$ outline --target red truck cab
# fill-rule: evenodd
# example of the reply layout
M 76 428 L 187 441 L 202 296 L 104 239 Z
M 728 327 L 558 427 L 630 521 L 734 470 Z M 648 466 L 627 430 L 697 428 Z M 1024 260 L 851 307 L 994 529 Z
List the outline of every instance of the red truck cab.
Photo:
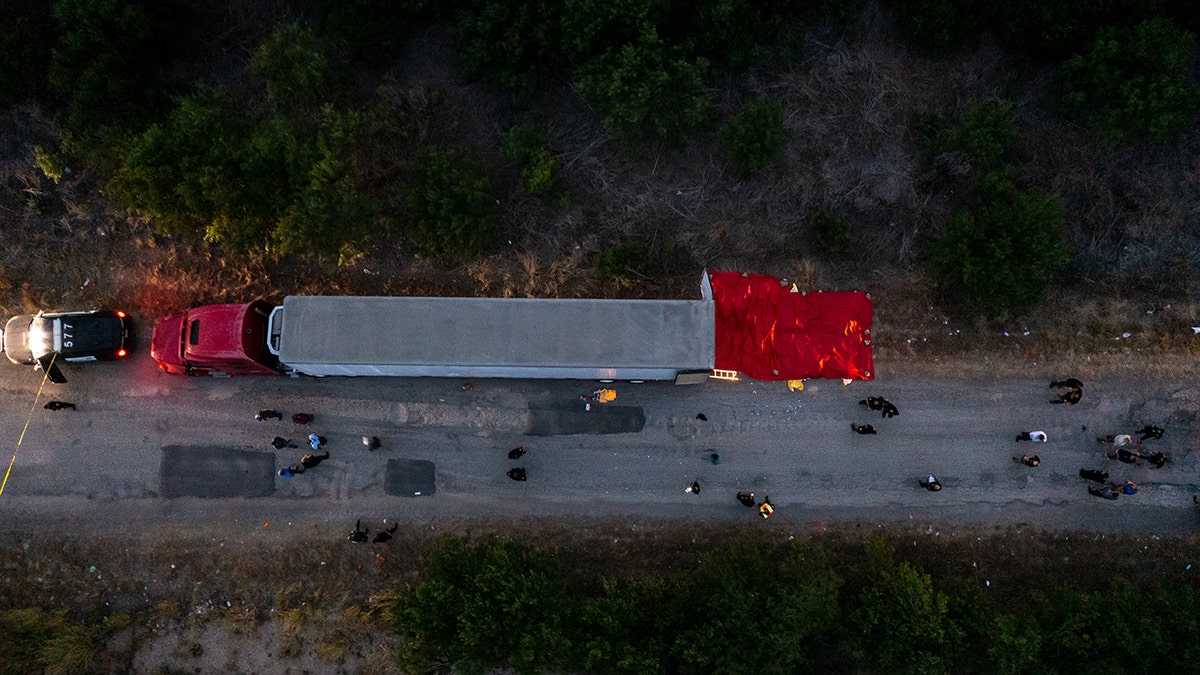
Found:
M 261 299 L 250 303 L 211 305 L 194 308 L 185 314 L 166 317 L 153 328 L 151 355 L 158 362 L 159 368 L 169 373 L 192 375 L 279 375 L 278 360 L 267 348 L 268 317 L 274 307 Z

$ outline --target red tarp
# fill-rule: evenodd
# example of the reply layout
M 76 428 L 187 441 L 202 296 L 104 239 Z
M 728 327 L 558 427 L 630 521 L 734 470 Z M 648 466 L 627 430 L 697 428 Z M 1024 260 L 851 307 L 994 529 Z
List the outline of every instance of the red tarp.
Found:
M 874 376 L 871 342 L 872 302 L 868 294 L 860 292 L 825 292 L 793 293 L 778 277 L 732 272 L 710 272 L 715 307 L 716 321 L 715 369 L 739 371 L 758 380 L 783 380 L 817 378 L 872 380 Z

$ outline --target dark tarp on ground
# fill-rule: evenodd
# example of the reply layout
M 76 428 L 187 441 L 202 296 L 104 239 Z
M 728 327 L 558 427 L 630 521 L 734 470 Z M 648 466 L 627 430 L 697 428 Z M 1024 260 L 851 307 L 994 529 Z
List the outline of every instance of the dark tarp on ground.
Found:
M 785 380 L 815 378 L 874 380 L 871 342 L 872 302 L 868 294 L 860 292 L 825 292 L 793 293 L 785 282 L 773 276 L 732 272 L 710 272 L 715 304 L 715 369 L 737 371 L 758 380 Z

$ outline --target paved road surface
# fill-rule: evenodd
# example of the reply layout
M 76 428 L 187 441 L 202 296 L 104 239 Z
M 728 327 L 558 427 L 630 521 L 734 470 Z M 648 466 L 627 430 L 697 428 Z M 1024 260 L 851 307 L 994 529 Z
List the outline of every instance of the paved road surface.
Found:
M 623 423 L 645 419 L 638 433 L 527 435 L 579 430 L 569 414 L 548 426 L 537 411 L 568 410 L 596 385 L 587 382 L 479 381 L 467 392 L 459 380 L 367 378 L 286 378 L 194 379 L 162 374 L 144 352 L 127 362 L 70 366 L 67 385 L 46 385 L 41 402 L 54 398 L 75 402 L 79 410 L 52 412 L 37 406 L 0 504 L 0 531 L 15 533 L 34 528 L 113 532 L 155 524 L 183 528 L 217 520 L 247 527 L 267 521 L 352 524 L 356 517 L 441 522 L 482 518 L 568 515 L 759 521 L 733 498 L 740 489 L 771 496 L 780 522 L 801 527 L 814 521 L 917 520 L 944 523 L 1026 523 L 1051 528 L 1193 532 L 1199 521 L 1190 497 L 1198 491 L 1195 435 L 1200 407 L 1200 385 L 1193 381 L 1163 382 L 1114 376 L 1088 381 L 1079 406 L 1049 405 L 1047 383 L 1054 372 L 1036 380 L 938 379 L 911 377 L 884 367 L 874 383 L 810 381 L 803 392 L 789 392 L 782 383 L 712 382 L 698 387 L 616 384 Z M 40 382 L 40 372 L 0 363 L 0 446 L 11 456 Z M 1167 436 L 1148 445 L 1168 452 L 1172 461 L 1161 471 L 1104 460 L 1095 436 L 1126 431 L 1146 423 L 1167 427 Z M 390 460 L 432 462 L 436 494 L 415 499 L 387 493 Z M 1132 479 L 1144 486 L 1140 494 L 1110 502 L 1089 496 L 1077 473 L 1083 467 L 1105 468 L 1114 480 Z M 273 470 L 299 462 L 309 431 L 327 436 L 331 459 L 298 477 L 278 477 Z M 252 419 L 256 408 L 315 414 L 311 427 Z M 885 396 L 900 406 L 901 416 L 887 420 L 855 403 L 868 394 Z M 1048 444 L 1014 443 L 1015 433 L 1035 428 L 1049 433 Z M 918 487 L 917 480 L 932 471 L 946 488 L 936 495 Z M 1010 460 L 1022 452 L 1037 452 L 1043 465 L 1033 470 Z M 275 451 L 269 443 L 276 434 L 293 439 L 302 449 Z M 876 425 L 878 436 L 859 436 L 849 429 L 856 422 Z M 504 473 L 514 465 L 527 468 L 527 482 L 512 482 Z M 269 497 L 167 498 L 195 492 Z M 368 453 L 362 435 L 379 436 L 384 448 Z M 524 444 L 529 454 L 515 463 L 505 453 Z M 605 407 L 594 405 L 598 428 L 607 428 Z M 694 479 L 702 484 L 699 496 L 683 492 Z M 709 462 L 710 448 L 721 451 L 720 465 Z M 394 472 L 390 484 L 404 485 L 404 477 Z

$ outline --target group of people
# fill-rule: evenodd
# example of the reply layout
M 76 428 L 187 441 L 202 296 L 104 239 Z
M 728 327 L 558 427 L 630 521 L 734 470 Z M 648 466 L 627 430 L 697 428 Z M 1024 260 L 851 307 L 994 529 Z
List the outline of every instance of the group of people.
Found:
M 1146 425 L 1141 429 L 1135 432 L 1140 437 L 1135 441 L 1132 434 L 1119 434 L 1097 437 L 1097 443 L 1113 445 L 1113 450 L 1105 452 L 1105 457 L 1127 464 L 1137 465 L 1143 460 L 1155 469 L 1164 467 L 1167 462 L 1167 456 L 1162 451 L 1141 449 L 1138 444 L 1151 440 L 1161 438 L 1166 431 L 1160 427 L 1150 425 Z
M 392 539 L 393 535 L 398 530 L 398 523 L 394 523 L 390 528 L 383 529 L 378 532 L 371 539 L 369 528 L 362 528 L 361 519 L 356 521 L 355 528 L 347 536 L 347 540 L 356 543 L 365 543 L 369 541 L 373 543 L 383 543 Z
M 330 457 L 330 453 L 327 451 L 320 455 L 311 453 L 303 455 L 298 465 L 287 465 L 277 471 L 278 475 L 282 477 L 293 477 L 317 466 L 322 462 Z M 278 420 L 282 421 L 284 417 L 282 413 L 271 409 L 263 409 L 256 412 L 253 418 L 258 421 Z M 275 436 L 270 444 L 278 450 L 299 447 L 289 439 L 279 436 Z M 314 433 L 310 433 L 306 440 L 314 453 L 326 442 L 325 438 Z M 294 424 L 305 425 L 312 423 L 314 416 L 308 413 L 296 413 L 291 416 Z
M 768 496 L 764 495 L 763 501 L 760 503 L 756 501 L 756 497 L 754 492 L 738 492 L 736 498 L 741 504 L 749 508 L 757 508 L 760 516 L 764 519 L 770 518 L 774 512 L 774 507 L 771 503 Z
M 865 406 L 868 410 L 881 412 L 883 418 L 893 418 L 899 414 L 898 408 L 892 403 L 885 398 L 868 396 L 868 397 L 860 401 L 859 404 Z M 870 424 L 856 424 L 852 423 L 851 426 L 852 431 L 864 435 L 874 435 L 878 433 L 876 428 Z
M 1114 445 L 1114 450 L 1105 453 L 1105 457 L 1129 464 L 1137 464 L 1143 460 L 1155 468 L 1161 468 L 1167 463 L 1167 456 L 1162 452 L 1137 449 L 1134 434 L 1139 436 L 1138 442 L 1162 438 L 1166 430 L 1154 425 L 1146 425 L 1132 434 L 1117 434 L 1097 438 L 1097 442 Z M 1088 486 L 1089 494 L 1109 499 L 1116 499 L 1121 495 L 1135 495 L 1140 489 L 1137 483 L 1127 480 L 1120 483 L 1108 481 L 1109 472 L 1098 469 L 1081 469 L 1078 475 L 1087 480 L 1100 483 L 1102 487 Z M 1074 377 L 1059 381 L 1052 381 L 1049 386 L 1057 391 L 1056 397 L 1050 403 L 1074 405 L 1082 399 L 1083 383 Z M 1015 436 L 1015 442 L 1045 443 L 1049 438 L 1044 430 L 1022 431 Z M 1040 467 L 1041 461 L 1038 454 L 1023 454 L 1012 458 L 1013 462 L 1032 468 Z M 920 486 L 932 491 L 939 491 L 942 486 L 932 474 L 919 482 Z M 872 401 L 876 407 L 881 399 L 869 398 L 859 403 L 872 407 Z
M 523 467 L 515 467 L 508 470 L 505 474 L 512 480 L 522 482 L 527 480 L 526 469 Z M 526 454 L 526 449 L 524 445 L 511 449 L 507 455 L 508 459 L 513 460 L 518 460 Z

